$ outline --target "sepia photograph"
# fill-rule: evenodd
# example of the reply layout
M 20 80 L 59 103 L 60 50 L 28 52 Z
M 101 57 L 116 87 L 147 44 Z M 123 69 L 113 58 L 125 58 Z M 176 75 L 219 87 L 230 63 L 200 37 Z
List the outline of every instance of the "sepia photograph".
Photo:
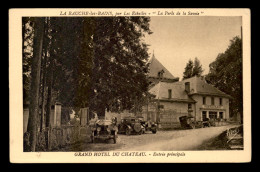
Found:
M 243 15 L 206 15 L 198 10 L 184 12 L 171 10 L 159 11 L 155 9 L 139 11 L 129 10 L 127 12 L 88 10 L 57 10 L 57 16 L 48 15 L 44 16 L 26 15 L 20 17 L 19 25 L 15 26 L 20 28 L 20 44 L 19 51 L 21 73 L 19 77 L 21 81 L 21 112 L 13 116 L 10 120 L 14 119 L 19 116 L 21 148 L 22 153 L 73 153 L 71 158 L 79 156 L 93 157 L 97 156 L 138 157 L 186 157 L 188 152 L 227 152 L 245 152 L 245 126 L 250 126 L 248 119 L 251 113 L 245 112 L 245 87 L 244 82 L 245 76 L 243 63 L 248 62 L 250 57 L 245 58 L 243 53 L 245 28 Z

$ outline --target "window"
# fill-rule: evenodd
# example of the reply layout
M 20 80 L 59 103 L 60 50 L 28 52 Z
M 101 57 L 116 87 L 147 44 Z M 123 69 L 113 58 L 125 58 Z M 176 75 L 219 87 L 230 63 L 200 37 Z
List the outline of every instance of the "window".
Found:
M 192 105 L 190 104 L 188 104 L 188 108 L 189 110 L 192 109 Z
M 162 77 L 161 76 L 161 72 L 158 72 L 158 78 Z
M 207 112 L 206 111 L 202 111 L 202 120 L 205 121 L 207 117 L 206 114 Z
M 158 105 L 158 109 L 164 109 L 164 105 Z
M 170 88 L 168 91 L 168 98 L 171 99 L 172 97 L 172 90 Z
M 158 78 L 163 78 L 164 70 L 162 70 L 158 72 Z
M 222 105 L 222 98 L 219 98 L 219 105 L 223 106 Z
M 223 112 L 219 112 L 219 118 L 222 119 L 223 119 Z
M 203 105 L 207 104 L 206 103 L 206 97 L 203 97 Z
M 209 111 L 209 118 L 212 119 L 216 119 L 217 117 L 217 112 L 213 111 Z
M 211 105 L 212 105 L 216 104 L 214 102 L 214 97 L 211 97 Z

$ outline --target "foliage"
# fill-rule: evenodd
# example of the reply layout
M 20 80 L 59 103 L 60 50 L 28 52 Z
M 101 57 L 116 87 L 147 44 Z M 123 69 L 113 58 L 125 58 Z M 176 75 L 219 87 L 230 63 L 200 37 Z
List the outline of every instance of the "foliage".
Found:
M 93 73 L 92 80 L 92 95 L 91 108 L 98 112 L 98 115 L 103 115 L 101 110 L 100 114 L 98 110 L 106 109 L 112 111 L 120 111 L 133 108 L 136 99 L 140 99 L 147 90 L 148 84 L 146 75 L 148 71 L 146 64 L 148 57 L 147 46 L 141 39 L 144 35 L 144 33 L 150 33 L 149 26 L 149 18 L 145 17 L 119 17 L 115 18 L 97 18 L 95 22 L 94 37 L 93 36 L 94 48 Z
M 190 59 L 186 65 L 185 70 L 183 73 L 183 79 L 192 78 L 190 77 L 197 76 L 201 76 L 203 72 L 202 65 L 201 66 L 200 62 L 197 57 L 195 57 L 194 62 Z
M 23 41 L 23 62 L 22 60 L 23 66 L 23 97 L 24 101 L 29 101 L 29 94 L 31 78 L 31 59 L 33 54 L 32 54 L 33 36 L 34 31 L 33 28 L 33 23 L 31 18 L 22 18 L 23 22 L 22 23 Z
M 146 17 L 105 17 L 91 18 L 50 18 L 50 24 L 52 47 L 50 51 L 51 56 L 55 59 L 54 72 L 54 84 L 53 88 L 56 93 L 56 99 L 66 106 L 73 107 L 73 109 L 89 106 L 94 111 L 103 113 L 105 109 L 113 111 L 121 111 L 125 109 L 130 109 L 133 107 L 135 100 L 143 97 L 143 92 L 147 91 L 148 84 L 146 79 L 147 69 L 146 63 L 148 58 L 147 46 L 141 39 L 145 33 L 152 33 L 149 29 L 149 23 L 150 19 Z
M 183 79 L 186 79 L 192 77 L 192 72 L 194 65 L 192 60 L 190 59 L 186 65 L 185 70 L 183 73 Z
M 243 90 L 242 83 L 242 42 L 240 38 L 239 37 L 235 37 L 230 41 L 230 45 L 229 46 L 225 52 L 218 55 L 215 61 L 210 64 L 210 69 L 209 73 L 206 77 L 205 79 L 216 87 L 222 91 L 230 94 L 233 98 L 231 101 L 230 105 L 231 113 L 232 116 L 237 113 L 243 114 L 243 99 L 242 88 Z
M 142 99 L 148 87 L 147 76 L 148 45 L 141 39 L 147 34 L 151 34 L 149 27 L 150 17 L 78 17 L 64 18 L 60 17 L 30 18 L 25 17 L 21 19 L 23 25 L 22 30 L 24 47 L 23 48 L 23 67 L 24 101 L 30 100 L 30 105 L 29 123 L 33 127 L 28 127 L 34 139 L 38 126 L 42 131 L 45 121 L 48 128 L 50 124 L 50 111 L 52 105 L 57 101 L 67 108 L 62 114 L 62 124 L 67 123 L 69 114 L 73 110 L 77 112 L 81 107 L 90 107 L 90 110 L 96 112 L 100 116 L 104 116 L 105 109 L 112 111 L 122 111 L 126 109 L 132 109 L 135 104 L 137 99 Z M 41 121 L 37 118 L 41 109 Z M 30 144 L 35 148 L 35 143 Z M 35 61 L 34 65 L 31 63 Z

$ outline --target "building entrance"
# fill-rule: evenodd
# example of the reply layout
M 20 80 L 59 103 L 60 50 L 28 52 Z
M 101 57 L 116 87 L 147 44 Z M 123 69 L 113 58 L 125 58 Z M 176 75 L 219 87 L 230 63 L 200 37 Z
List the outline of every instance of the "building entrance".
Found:
M 217 112 L 215 111 L 209 111 L 209 118 L 212 119 L 217 119 Z
M 205 121 L 207 117 L 206 114 L 207 116 L 207 112 L 206 111 L 202 111 L 202 120 Z
M 223 119 L 224 115 L 223 117 L 223 112 L 219 112 L 219 118 L 222 119 Z

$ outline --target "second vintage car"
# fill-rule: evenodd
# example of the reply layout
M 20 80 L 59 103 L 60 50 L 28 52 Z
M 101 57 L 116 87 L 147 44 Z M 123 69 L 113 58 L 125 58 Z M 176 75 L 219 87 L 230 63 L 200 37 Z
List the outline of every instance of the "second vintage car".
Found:
M 139 118 L 135 117 L 126 117 L 122 119 L 120 124 L 118 126 L 118 133 L 125 133 L 126 135 L 135 134 L 142 134 L 144 131 L 145 130 L 141 123 Z
M 147 132 L 145 131 L 150 131 L 154 134 L 156 134 L 157 130 L 157 124 L 155 122 L 147 121 L 144 120 L 144 117 L 138 117 L 140 121 L 140 122 L 144 128 L 143 133 Z

